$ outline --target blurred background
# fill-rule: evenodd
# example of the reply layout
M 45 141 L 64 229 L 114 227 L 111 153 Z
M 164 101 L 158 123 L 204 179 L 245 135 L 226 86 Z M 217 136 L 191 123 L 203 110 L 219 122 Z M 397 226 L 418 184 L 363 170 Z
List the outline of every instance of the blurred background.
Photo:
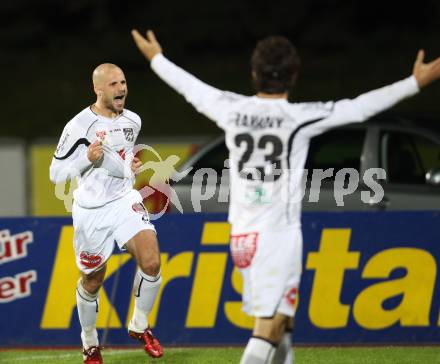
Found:
M 302 67 L 297 86 L 290 96 L 292 101 L 323 101 L 350 97 L 409 76 L 418 48 L 425 48 L 428 60 L 440 54 L 440 2 L 432 0 L 404 3 L 398 0 L 358 2 L 343 0 L 206 2 L 202 1 L 180 2 L 95 0 L 59 1 L 6 0 L 1 2 L 0 62 L 3 70 L 3 120 L 0 136 L 3 149 L 0 160 L 10 170 L 7 177 L 3 170 L 2 185 L 11 184 L 15 190 L 0 198 L 0 206 L 7 206 L 8 214 L 61 214 L 63 209 L 53 208 L 47 196 L 54 193 L 47 176 L 47 170 L 54 147 L 66 122 L 95 99 L 91 83 L 91 72 L 99 63 L 114 62 L 124 69 L 130 87 L 127 107 L 138 113 L 143 119 L 140 141 L 173 143 L 173 152 L 184 158 L 192 153 L 194 146 L 222 132 L 214 124 L 198 113 L 151 72 L 147 63 L 136 49 L 130 35 L 130 29 L 154 29 L 166 56 L 203 80 L 219 88 L 247 94 L 253 94 L 248 60 L 258 39 L 273 34 L 285 35 L 297 46 L 302 60 Z M 439 132 L 440 84 L 434 84 L 417 96 L 393 108 L 392 113 L 415 119 L 419 124 Z M 17 179 L 28 181 L 22 186 L 16 186 Z M 22 162 L 23 155 L 28 164 Z
M 350 98 L 409 76 L 418 50 L 424 47 L 428 61 L 440 55 L 440 0 L 401 1 L 393 0 L 200 1 L 30 0 L 4 0 L 0 2 L 0 62 L 2 73 L 2 121 L 0 132 L 0 283 L 0 355 L 2 346 L 79 345 L 79 322 L 76 315 L 74 291 L 78 277 L 72 250 L 73 226 L 64 202 L 55 196 L 55 187 L 49 180 L 49 167 L 58 138 L 67 122 L 95 100 L 91 79 L 92 69 L 104 62 L 116 63 L 125 71 L 129 91 L 127 107 L 140 115 L 144 123 L 138 142 L 150 145 L 156 154 L 142 154 L 141 159 L 159 161 L 176 154 L 183 162 L 207 167 L 206 161 L 224 160 L 215 148 L 199 148 L 207 141 L 222 135 L 221 131 L 154 75 L 132 41 L 130 29 L 154 29 L 167 57 L 214 87 L 250 95 L 254 93 L 250 79 L 250 55 L 259 38 L 276 34 L 287 36 L 297 47 L 303 64 L 291 101 L 323 101 Z M 315 140 L 324 149 L 310 148 L 312 160 L 318 167 L 364 167 L 373 161 L 389 162 L 400 179 L 391 171 L 383 204 L 361 204 L 368 213 L 304 213 L 304 272 L 295 341 L 314 344 L 333 343 L 379 344 L 388 343 L 435 343 L 439 348 L 440 294 L 438 289 L 440 178 L 440 81 L 388 111 L 389 115 L 407 119 L 427 129 L 423 134 L 414 129 L 380 129 L 368 123 L 368 130 L 332 131 Z M 155 222 L 161 241 L 163 286 L 150 321 L 164 343 L 245 343 L 253 322 L 240 311 L 241 281 L 228 252 L 230 228 L 223 214 L 169 214 Z M 129 293 L 135 265 L 128 254 L 116 254 L 109 260 L 105 286 L 101 294 L 98 328 L 109 332 L 109 344 L 131 344 L 124 328 L 133 306 Z M 316 263 L 322 242 L 342 249 L 341 257 L 363 255 L 355 265 L 326 254 L 336 274 L 325 276 L 326 283 L 314 284 L 318 263 L 306 264 L 309 254 Z M 167 201 L 158 191 L 146 201 L 149 212 L 160 211 Z M 137 178 L 136 189 L 147 185 L 150 177 L 146 172 Z M 328 292 L 314 287 L 332 290 L 336 304 L 328 304 Z M 315 209 L 334 199 L 331 193 L 328 200 L 321 198 Z M 178 185 L 190 195 L 192 184 Z M 393 209 L 435 211 L 388 212 Z M 407 152 L 411 152 L 418 166 L 412 164 Z M 416 172 L 417 183 L 406 178 Z M 428 174 L 434 183 L 426 183 Z
M 104 62 L 116 63 L 125 70 L 129 86 L 128 107 L 140 114 L 144 121 L 143 135 L 219 134 L 219 130 L 188 106 L 150 72 L 148 66 L 135 47 L 130 35 L 132 27 L 141 30 L 154 29 L 168 57 L 202 79 L 220 88 L 250 94 L 254 91 L 250 82 L 249 57 L 257 40 L 267 35 L 280 34 L 287 36 L 298 48 L 303 64 L 298 85 L 292 94 L 292 100 L 329 100 L 355 96 L 360 93 L 400 79 L 409 75 L 418 48 L 426 48 L 428 60 L 440 54 L 440 2 L 432 0 L 405 3 L 397 0 L 364 2 L 343 0 L 206 2 L 201 0 L 180 2 L 95 0 L 57 1 L 6 0 L 1 2 L 1 63 L 3 67 L 4 101 L 3 114 L 6 118 L 0 131 L 0 136 L 16 136 L 30 140 L 40 137 L 58 137 L 65 123 L 83 108 L 95 100 L 90 78 L 93 67 Z M 434 85 L 419 96 L 398 106 L 394 111 L 427 116 L 438 116 L 440 109 L 439 97 L 440 85 Z

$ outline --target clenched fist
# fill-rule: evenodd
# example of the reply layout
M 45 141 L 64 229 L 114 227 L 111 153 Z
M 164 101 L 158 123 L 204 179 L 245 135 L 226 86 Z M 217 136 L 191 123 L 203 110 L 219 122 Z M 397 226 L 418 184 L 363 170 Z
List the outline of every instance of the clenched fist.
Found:
M 94 164 L 98 163 L 102 158 L 103 156 L 103 150 L 102 143 L 100 140 L 96 140 L 96 141 L 89 145 L 88 149 L 87 154 L 88 159 Z

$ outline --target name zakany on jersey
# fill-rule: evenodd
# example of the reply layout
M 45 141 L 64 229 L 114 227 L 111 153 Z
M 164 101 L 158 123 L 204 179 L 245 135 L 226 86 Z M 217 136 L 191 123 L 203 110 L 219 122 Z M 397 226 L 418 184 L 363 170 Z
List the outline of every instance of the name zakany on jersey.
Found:
M 310 140 L 314 136 L 322 133 L 331 128 L 348 123 L 361 122 L 376 114 L 417 93 L 419 89 L 416 78 L 412 76 L 384 87 L 360 95 L 354 99 L 343 99 L 335 102 L 313 103 L 290 103 L 284 98 L 263 98 L 255 96 L 246 96 L 219 90 L 199 80 L 167 59 L 162 54 L 158 54 L 151 60 L 151 66 L 155 73 L 178 92 L 200 112 L 218 124 L 226 132 L 226 142 L 229 150 L 230 184 L 230 201 L 229 220 L 234 231 L 249 231 L 267 228 L 273 229 L 300 223 L 302 191 L 302 177 Z

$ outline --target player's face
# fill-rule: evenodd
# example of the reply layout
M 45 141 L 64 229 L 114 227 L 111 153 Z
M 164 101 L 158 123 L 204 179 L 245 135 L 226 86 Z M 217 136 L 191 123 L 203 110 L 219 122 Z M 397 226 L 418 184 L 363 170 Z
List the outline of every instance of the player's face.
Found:
M 115 68 L 108 71 L 104 81 L 101 88 L 101 99 L 105 106 L 106 107 L 114 112 L 120 113 L 123 110 L 128 92 L 127 84 L 124 73 L 119 69 Z

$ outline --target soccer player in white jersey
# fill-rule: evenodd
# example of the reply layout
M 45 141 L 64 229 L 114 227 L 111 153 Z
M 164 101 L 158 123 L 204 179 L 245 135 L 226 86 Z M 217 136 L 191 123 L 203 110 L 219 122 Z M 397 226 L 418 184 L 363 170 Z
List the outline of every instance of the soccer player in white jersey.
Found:
M 97 97 L 95 103 L 83 110 L 67 123 L 62 134 L 50 167 L 50 180 L 56 184 L 77 178 L 78 187 L 74 192 L 74 201 L 72 212 L 74 231 L 74 245 L 77 265 L 81 273 L 76 292 L 78 314 L 82 330 L 83 355 L 85 364 L 103 364 L 96 326 L 97 314 L 99 306 L 99 290 L 103 283 L 106 270 L 106 263 L 113 251 L 115 242 L 121 250 L 127 250 L 135 260 L 138 266 L 133 286 L 135 301 L 134 313 L 128 328 L 129 335 L 142 343 L 146 352 L 153 357 L 162 357 L 163 349 L 148 327 L 147 316 L 151 310 L 161 284 L 159 247 L 154 226 L 150 222 L 148 213 L 143 205 L 140 193 L 133 189 L 135 173 L 142 163 L 133 154 L 134 145 L 141 128 L 141 120 L 138 115 L 124 108 L 128 90 L 124 73 L 118 66 L 106 63 L 98 66 L 93 73 L 93 86 Z
M 257 92 L 255 96 L 245 96 L 219 90 L 202 82 L 165 58 L 153 32 L 148 31 L 145 38 L 134 30 L 132 34 L 138 48 L 151 63 L 152 70 L 169 85 L 186 98 L 197 110 L 216 122 L 226 132 L 226 143 L 229 150 L 230 178 L 230 197 L 229 220 L 231 224 L 231 252 L 235 265 L 241 270 L 244 279 L 243 310 L 256 318 L 253 332 L 241 359 L 241 364 L 290 363 L 294 361 L 289 330 L 292 326 L 301 274 L 302 239 L 300 223 L 302 173 L 294 173 L 303 170 L 311 138 L 331 128 L 347 123 L 363 121 L 404 99 L 418 93 L 420 89 L 440 77 L 440 58 L 430 63 L 424 63 L 424 51 L 419 51 L 411 76 L 393 84 L 361 95 L 355 99 L 321 103 L 291 103 L 287 101 L 288 93 L 294 84 L 298 73 L 299 59 L 296 50 L 286 38 L 277 36 L 265 38 L 257 44 L 252 56 L 252 74 Z

